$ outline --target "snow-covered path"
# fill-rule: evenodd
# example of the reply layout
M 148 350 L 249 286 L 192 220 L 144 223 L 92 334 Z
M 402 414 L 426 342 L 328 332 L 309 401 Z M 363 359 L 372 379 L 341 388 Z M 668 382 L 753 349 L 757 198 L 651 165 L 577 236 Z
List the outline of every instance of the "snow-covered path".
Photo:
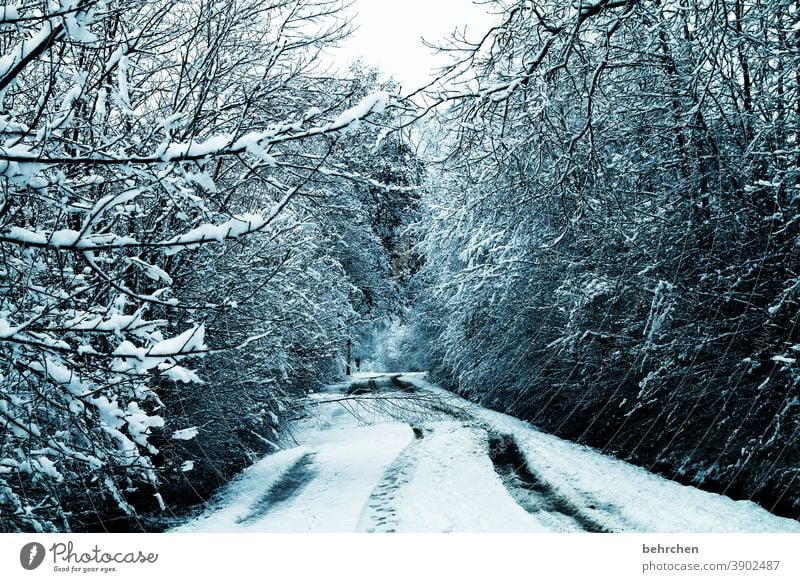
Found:
M 589 449 L 540 432 L 527 423 L 474 405 L 426 382 L 423 374 L 361 375 L 350 384 L 335 386 L 314 396 L 316 417 L 299 422 L 295 427 L 298 446 L 270 455 L 243 472 L 211 503 L 205 513 L 182 526 L 177 531 L 227 532 L 232 531 L 267 532 L 623 532 L 800 532 L 800 522 L 774 516 L 753 503 L 734 500 L 672 482 Z

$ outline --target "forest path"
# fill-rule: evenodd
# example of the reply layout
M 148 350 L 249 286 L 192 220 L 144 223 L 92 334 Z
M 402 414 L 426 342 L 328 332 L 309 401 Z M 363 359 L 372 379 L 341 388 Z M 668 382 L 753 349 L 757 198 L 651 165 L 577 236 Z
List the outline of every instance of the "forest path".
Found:
M 602 454 L 542 433 L 523 421 L 477 406 L 427 382 L 423 374 L 359 374 L 345 384 L 333 386 L 311 397 L 313 416 L 294 425 L 295 447 L 268 456 L 241 474 L 211 503 L 205 513 L 181 527 L 178 531 L 329 532 L 528 532 L 695 531 L 800 531 L 800 523 L 771 515 L 753 503 L 737 501 L 674 483 Z

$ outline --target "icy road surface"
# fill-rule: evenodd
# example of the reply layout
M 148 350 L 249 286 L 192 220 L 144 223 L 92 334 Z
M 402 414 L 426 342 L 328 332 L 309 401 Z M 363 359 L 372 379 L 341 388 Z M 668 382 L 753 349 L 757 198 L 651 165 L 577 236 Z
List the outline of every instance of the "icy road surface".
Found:
M 176 531 L 217 532 L 775 532 L 800 532 L 800 522 L 775 516 L 753 503 L 735 500 L 663 479 L 645 470 L 538 431 L 526 422 L 476 406 L 425 381 L 423 374 L 358 375 L 350 384 L 334 386 L 312 398 L 316 416 L 295 424 L 295 447 L 268 456 L 242 473 L 212 501 L 204 513 Z

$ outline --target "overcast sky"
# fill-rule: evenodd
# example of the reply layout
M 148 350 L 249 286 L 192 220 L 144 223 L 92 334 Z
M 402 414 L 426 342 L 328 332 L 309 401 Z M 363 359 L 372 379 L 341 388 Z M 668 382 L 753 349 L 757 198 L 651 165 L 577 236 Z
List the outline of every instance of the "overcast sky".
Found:
M 421 38 L 434 42 L 447 36 L 457 28 L 462 29 L 467 25 L 467 38 L 474 40 L 482 35 L 495 20 L 484 7 L 474 5 L 471 0 L 355 0 L 352 9 L 356 14 L 354 24 L 358 29 L 340 48 L 332 51 L 331 55 L 340 67 L 344 68 L 361 56 L 367 65 L 377 66 L 388 76 L 392 76 L 402 84 L 404 93 L 416 89 L 430 79 L 430 70 L 448 61 L 432 56 L 432 50 L 422 44 Z

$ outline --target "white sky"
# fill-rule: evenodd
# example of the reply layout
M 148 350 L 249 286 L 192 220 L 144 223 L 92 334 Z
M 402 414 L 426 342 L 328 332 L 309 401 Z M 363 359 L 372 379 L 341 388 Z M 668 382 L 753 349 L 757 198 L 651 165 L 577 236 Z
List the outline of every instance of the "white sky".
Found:
M 361 56 L 366 65 L 375 66 L 401 83 L 404 93 L 408 93 L 422 85 L 430 79 L 431 70 L 449 61 L 432 56 L 432 50 L 423 45 L 421 38 L 434 43 L 446 37 L 456 29 L 462 30 L 466 24 L 468 40 L 477 40 L 496 20 L 484 7 L 474 5 L 471 0 L 354 0 L 351 10 L 356 13 L 353 24 L 359 29 L 339 49 L 331 50 L 331 55 L 339 68 L 344 68 Z

